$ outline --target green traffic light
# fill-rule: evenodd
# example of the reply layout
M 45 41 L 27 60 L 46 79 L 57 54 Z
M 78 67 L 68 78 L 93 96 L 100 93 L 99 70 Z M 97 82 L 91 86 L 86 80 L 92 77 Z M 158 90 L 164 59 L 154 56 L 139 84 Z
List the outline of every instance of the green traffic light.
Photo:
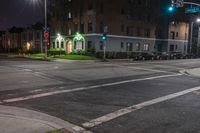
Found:
M 168 8 L 168 12 L 173 13 L 175 11 L 175 7 L 173 6 L 169 6 Z
M 174 9 L 173 7 L 169 7 L 168 9 L 171 13 Z

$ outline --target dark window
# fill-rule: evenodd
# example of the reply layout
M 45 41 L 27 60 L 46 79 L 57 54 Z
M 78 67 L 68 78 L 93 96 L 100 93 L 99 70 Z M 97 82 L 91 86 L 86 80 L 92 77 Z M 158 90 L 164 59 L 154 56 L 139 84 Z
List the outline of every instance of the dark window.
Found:
M 122 41 L 121 43 L 121 47 L 123 50 L 124 46 L 124 43 Z
M 31 31 L 29 34 L 29 40 L 33 40 L 33 35 Z
M 88 8 L 88 10 L 93 10 L 93 3 L 89 3 Z
M 87 48 L 90 49 L 92 48 L 92 41 L 88 41 L 88 45 Z
M 78 31 L 78 24 L 75 24 L 75 31 Z
M 137 29 L 137 36 L 140 36 L 141 35 L 140 28 L 139 26 Z
M 53 48 L 55 48 L 55 42 L 53 42 Z
M 101 2 L 100 7 L 100 13 L 103 14 L 104 12 L 104 6 L 103 2 Z
M 134 31 L 133 27 L 127 27 L 127 36 L 133 36 L 134 32 Z
M 59 48 L 59 42 L 57 42 L 57 48 Z
M 103 50 L 103 41 L 100 41 L 100 50 Z
M 170 34 L 170 39 L 175 39 L 175 32 L 171 31 Z
M 174 45 L 170 45 L 170 52 L 173 52 L 174 50 Z
M 123 8 L 122 7 L 121 11 L 122 16 L 125 12 Z
M 103 33 L 104 31 L 104 26 L 103 22 L 100 22 L 100 32 Z
M 80 32 L 83 33 L 84 33 L 84 23 L 82 23 L 80 27 Z
M 64 48 L 64 42 L 61 42 L 61 48 Z
M 150 29 L 146 29 L 145 33 L 145 37 L 150 37 Z
M 40 39 L 40 32 L 37 32 L 36 35 L 36 39 Z
M 121 32 L 124 32 L 124 25 L 121 25 Z
M 90 20 L 88 23 L 88 32 L 93 32 L 93 24 Z
M 142 1 L 140 0 L 138 0 L 138 5 L 142 5 Z
M 176 37 L 180 36 L 179 35 L 178 31 L 177 33 L 176 31 Z

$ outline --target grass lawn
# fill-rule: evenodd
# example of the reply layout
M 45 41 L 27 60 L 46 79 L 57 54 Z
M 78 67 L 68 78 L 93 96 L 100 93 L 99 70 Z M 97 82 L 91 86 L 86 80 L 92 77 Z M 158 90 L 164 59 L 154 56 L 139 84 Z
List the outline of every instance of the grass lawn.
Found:
M 62 55 L 55 58 L 63 59 L 74 60 L 94 60 L 97 58 L 92 56 L 76 55 Z
M 30 56 L 39 57 L 45 57 L 45 54 L 43 53 L 39 53 L 37 54 L 33 54 Z
M 56 59 L 60 59 L 75 60 L 94 60 L 97 58 L 92 56 L 78 55 L 62 55 L 60 56 L 56 56 L 55 59 L 58 58 Z M 31 56 L 36 58 L 39 59 L 44 59 L 45 55 L 44 53 L 40 53 L 36 54 L 32 54 Z M 51 58 L 49 59 L 53 59 L 55 58 Z

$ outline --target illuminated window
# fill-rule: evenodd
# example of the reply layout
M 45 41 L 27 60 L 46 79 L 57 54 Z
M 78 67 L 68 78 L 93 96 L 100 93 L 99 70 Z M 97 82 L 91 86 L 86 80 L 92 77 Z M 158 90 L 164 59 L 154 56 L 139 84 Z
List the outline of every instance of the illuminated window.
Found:
M 136 51 L 140 51 L 140 43 L 137 43 L 136 46 Z
M 149 51 L 149 44 L 144 44 L 144 49 L 142 50 L 146 51 Z
M 72 17 L 72 15 L 70 11 L 68 14 L 68 19 L 71 19 Z
M 69 28 L 68 33 L 70 36 L 72 33 L 71 28 Z

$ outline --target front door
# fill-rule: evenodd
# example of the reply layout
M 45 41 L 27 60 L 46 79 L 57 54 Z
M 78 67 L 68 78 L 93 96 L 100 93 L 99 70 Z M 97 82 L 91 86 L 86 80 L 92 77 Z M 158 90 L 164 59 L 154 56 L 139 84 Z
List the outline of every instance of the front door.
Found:
M 72 41 L 67 41 L 66 46 L 66 50 L 67 54 L 71 53 L 72 51 Z

